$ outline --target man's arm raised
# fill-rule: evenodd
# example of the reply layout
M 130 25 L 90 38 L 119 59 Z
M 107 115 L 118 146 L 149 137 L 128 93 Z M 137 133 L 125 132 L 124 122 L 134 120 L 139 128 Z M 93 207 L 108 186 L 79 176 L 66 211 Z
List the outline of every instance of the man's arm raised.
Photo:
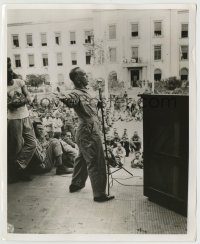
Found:
M 72 108 L 78 105 L 80 100 L 79 96 L 75 93 L 71 93 L 67 95 L 64 95 L 58 96 L 59 100 L 69 107 Z

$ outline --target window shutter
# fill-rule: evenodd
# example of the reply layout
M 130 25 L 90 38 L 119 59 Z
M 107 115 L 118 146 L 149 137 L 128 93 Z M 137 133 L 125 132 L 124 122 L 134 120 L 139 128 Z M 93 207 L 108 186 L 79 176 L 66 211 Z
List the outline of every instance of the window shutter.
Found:
M 116 48 L 110 48 L 110 60 L 111 62 L 115 62 L 116 60 Z
M 138 47 L 132 47 L 132 58 L 138 58 Z
M 111 25 L 110 27 L 109 25 L 109 39 L 116 39 L 116 26 L 115 25 Z
M 131 31 L 134 32 L 138 32 L 138 24 L 132 24 L 131 27 Z
M 72 60 L 76 60 L 76 53 L 71 53 L 71 58 Z
M 70 41 L 75 41 L 75 32 L 70 32 Z
M 155 31 L 161 31 L 161 22 L 155 22 L 154 25 Z
M 46 34 L 41 34 L 41 41 L 42 43 L 46 43 Z
M 182 31 L 188 31 L 188 24 L 182 24 Z
M 62 54 L 61 53 L 57 53 L 57 63 L 62 63 Z
M 32 43 L 32 35 L 27 35 L 27 41 L 28 45 L 30 43 Z
M 29 65 L 34 65 L 34 55 L 29 55 Z

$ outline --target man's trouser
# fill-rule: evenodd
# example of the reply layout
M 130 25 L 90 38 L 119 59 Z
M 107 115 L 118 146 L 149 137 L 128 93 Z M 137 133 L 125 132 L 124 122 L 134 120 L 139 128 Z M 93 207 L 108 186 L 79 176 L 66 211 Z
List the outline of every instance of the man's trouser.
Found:
M 69 145 L 65 145 L 65 150 L 60 142 L 57 138 L 57 143 L 54 141 L 49 142 L 48 148 L 43 150 L 42 153 L 39 144 L 36 148 L 35 152 L 33 156 L 30 164 L 28 168 L 30 172 L 37 174 L 39 174 L 46 173 L 51 171 L 55 165 L 54 165 L 57 154 L 54 150 L 57 150 L 62 153 L 62 160 L 63 166 L 62 164 L 63 169 L 73 168 L 74 166 L 74 160 L 77 154 L 77 150 L 73 148 Z M 48 155 L 48 158 L 45 156 Z
M 32 124 L 29 118 L 29 117 L 21 119 L 8 120 L 8 129 L 7 133 L 8 139 L 8 147 L 7 151 L 8 155 L 8 171 L 13 171 L 13 169 L 16 170 L 15 167 L 15 162 L 16 162 L 24 169 L 26 168 L 30 161 L 33 156 L 36 149 L 36 143 L 35 136 Z
M 94 197 L 98 197 L 104 195 L 106 191 L 106 184 L 107 180 L 106 173 L 106 168 L 103 148 L 100 136 L 94 127 L 87 124 L 84 124 L 78 128 L 76 135 L 76 142 L 79 148 L 79 154 L 75 160 L 73 176 L 72 177 L 72 184 L 77 186 L 84 187 L 86 180 L 89 174 L 91 182 Z

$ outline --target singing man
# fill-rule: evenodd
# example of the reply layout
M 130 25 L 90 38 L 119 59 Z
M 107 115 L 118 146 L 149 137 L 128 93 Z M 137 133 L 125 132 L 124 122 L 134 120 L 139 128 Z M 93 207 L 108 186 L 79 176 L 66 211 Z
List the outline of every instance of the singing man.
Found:
M 103 202 L 108 201 L 114 199 L 114 196 L 106 195 L 106 185 L 107 181 L 106 170 L 106 163 L 105 161 L 103 147 L 100 134 L 100 130 L 99 121 L 97 113 L 97 105 L 93 101 L 87 90 L 88 80 L 86 73 L 80 68 L 76 67 L 70 71 L 69 76 L 75 86 L 74 91 L 64 97 L 59 97 L 60 100 L 67 106 L 74 109 L 77 114 L 79 121 L 79 125 L 77 129 L 76 136 L 76 142 L 79 148 L 79 154 L 75 160 L 74 168 L 71 185 L 70 184 L 69 191 L 72 193 L 80 190 L 85 187 L 85 183 L 89 174 L 90 179 L 94 197 L 94 201 L 99 202 Z

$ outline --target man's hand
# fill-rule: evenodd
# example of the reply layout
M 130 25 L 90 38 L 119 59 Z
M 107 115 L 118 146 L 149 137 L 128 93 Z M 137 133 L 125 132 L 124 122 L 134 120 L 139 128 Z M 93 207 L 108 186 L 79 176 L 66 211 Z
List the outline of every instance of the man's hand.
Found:
M 56 94 L 54 93 L 59 100 L 69 107 L 71 107 L 71 108 L 77 105 L 79 101 L 79 97 L 77 95 L 73 94 L 69 94 L 65 95 L 60 93 L 58 94 Z

